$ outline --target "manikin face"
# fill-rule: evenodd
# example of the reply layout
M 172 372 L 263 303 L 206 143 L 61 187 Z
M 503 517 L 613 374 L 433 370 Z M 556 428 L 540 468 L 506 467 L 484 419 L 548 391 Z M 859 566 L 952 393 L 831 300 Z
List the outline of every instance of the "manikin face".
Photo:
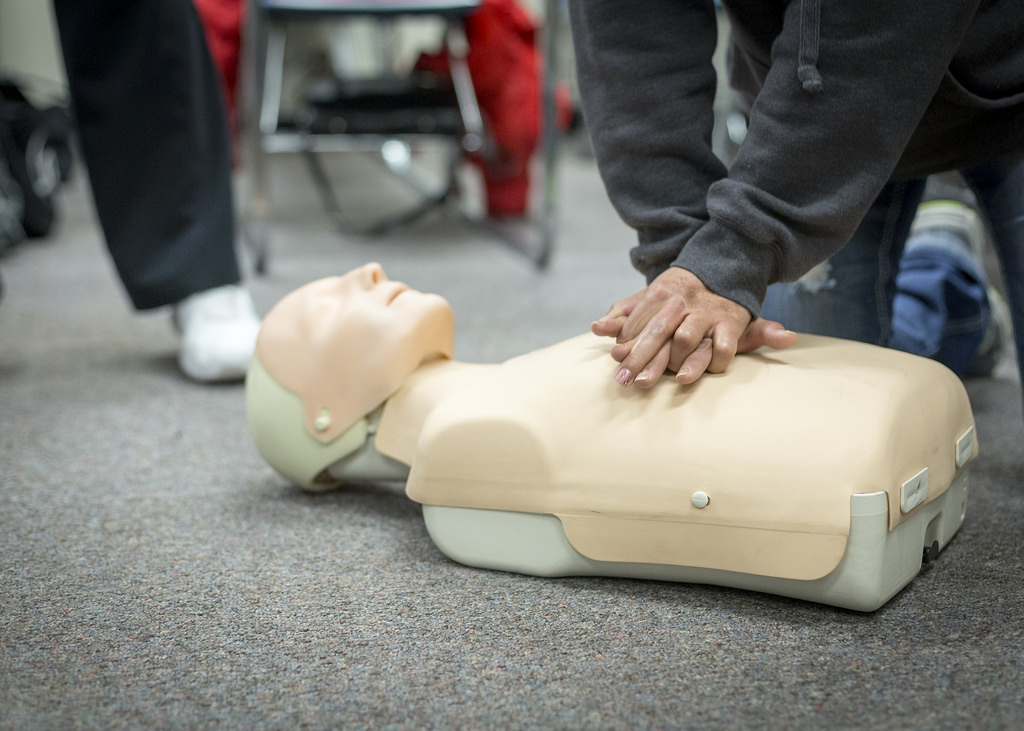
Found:
M 445 329 L 438 330 L 438 324 L 447 324 L 452 318 L 449 304 L 438 295 L 421 293 L 400 282 L 389 280 L 379 264 L 370 263 L 339 277 L 331 277 L 314 282 L 300 289 L 304 312 L 290 325 L 307 333 L 309 345 L 333 351 L 336 343 L 342 343 L 349 358 L 359 353 L 360 364 L 376 369 L 395 359 L 405 359 L 412 350 L 417 356 L 417 362 L 427 353 L 441 348 L 435 336 L 447 334 Z
M 449 304 L 440 296 L 418 292 L 401 283 L 389 280 L 379 264 L 367 264 L 342 276 L 318 280 L 287 295 L 265 318 L 255 352 L 261 363 L 282 386 L 300 395 L 305 407 L 307 427 L 316 439 L 329 441 L 363 415 L 369 413 L 399 387 L 422 361 L 437 357 L 451 357 L 455 323 Z

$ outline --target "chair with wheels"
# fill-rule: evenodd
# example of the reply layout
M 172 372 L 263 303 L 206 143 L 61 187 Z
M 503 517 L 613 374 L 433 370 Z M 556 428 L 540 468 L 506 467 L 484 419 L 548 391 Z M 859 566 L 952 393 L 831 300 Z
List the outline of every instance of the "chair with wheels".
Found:
M 469 154 L 485 160 L 493 146 L 467 63 L 466 18 L 480 7 L 480 0 L 256 0 L 251 6 L 246 37 L 246 105 L 243 118 L 250 183 L 244 214 L 245 237 L 253 252 L 257 273 L 267 271 L 269 252 L 268 222 L 271 210 L 267 155 L 296 152 L 305 159 L 313 182 L 336 229 L 347 234 L 380 235 L 415 222 L 431 211 L 454 207 L 461 192 L 458 171 Z M 379 56 L 371 75 L 349 76 L 332 64 L 330 76 L 305 86 L 298 104 L 285 104 L 285 56 L 289 27 L 299 21 L 363 22 L 359 29 L 372 28 L 374 47 Z M 476 215 L 473 219 L 528 255 L 540 269 L 547 265 L 554 242 L 555 212 L 554 179 L 557 142 L 554 127 L 554 63 L 548 61 L 542 87 L 542 139 L 538 172 L 539 210 L 524 226 L 508 227 Z M 394 206 L 370 219 L 347 210 L 327 168 L 329 153 L 367 153 L 385 172 L 406 184 L 413 202 Z M 432 18 L 441 29 L 441 46 L 449 74 L 441 75 L 417 68 L 396 68 L 388 42 L 397 23 L 412 18 Z M 418 164 L 421 149 L 434 151 L 432 170 Z

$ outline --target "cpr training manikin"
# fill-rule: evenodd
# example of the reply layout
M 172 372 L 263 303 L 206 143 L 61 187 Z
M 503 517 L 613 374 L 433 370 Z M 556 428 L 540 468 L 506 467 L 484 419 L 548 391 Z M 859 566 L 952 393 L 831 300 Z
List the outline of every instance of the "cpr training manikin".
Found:
M 281 476 L 310 491 L 329 490 L 353 481 L 405 480 L 408 497 L 422 504 L 427 529 L 442 553 L 463 564 L 542 576 L 597 575 L 715 584 L 788 596 L 864 611 L 875 611 L 899 591 L 950 541 L 964 519 L 969 461 L 977 454 L 972 412 L 960 379 L 937 362 L 881 347 L 804 334 L 786 351 L 761 350 L 737 356 L 726 374 L 705 376 L 689 386 L 664 377 L 651 390 L 624 389 L 612 380 L 611 342 L 588 333 L 498 364 L 469 364 L 453 360 L 454 316 L 446 300 L 388 279 L 378 264 L 368 264 L 347 274 L 315 281 L 285 296 L 265 318 L 246 382 L 248 419 L 258 451 Z

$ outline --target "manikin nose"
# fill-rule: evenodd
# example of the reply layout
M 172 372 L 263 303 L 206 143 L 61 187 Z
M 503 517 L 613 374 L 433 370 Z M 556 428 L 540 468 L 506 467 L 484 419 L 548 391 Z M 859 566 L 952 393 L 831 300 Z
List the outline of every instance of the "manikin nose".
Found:
M 388 280 L 382 266 L 377 262 L 366 264 L 362 269 L 360 278 L 366 289 L 371 289 L 378 284 Z

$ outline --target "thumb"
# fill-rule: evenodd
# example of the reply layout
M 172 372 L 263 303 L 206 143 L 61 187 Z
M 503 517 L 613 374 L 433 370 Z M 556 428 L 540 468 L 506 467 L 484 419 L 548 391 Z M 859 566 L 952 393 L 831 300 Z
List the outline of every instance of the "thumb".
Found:
M 747 327 L 740 339 L 737 350 L 738 353 L 750 352 L 760 347 L 765 346 L 775 349 L 784 349 L 796 344 L 797 334 L 788 330 L 779 322 L 758 318 Z

